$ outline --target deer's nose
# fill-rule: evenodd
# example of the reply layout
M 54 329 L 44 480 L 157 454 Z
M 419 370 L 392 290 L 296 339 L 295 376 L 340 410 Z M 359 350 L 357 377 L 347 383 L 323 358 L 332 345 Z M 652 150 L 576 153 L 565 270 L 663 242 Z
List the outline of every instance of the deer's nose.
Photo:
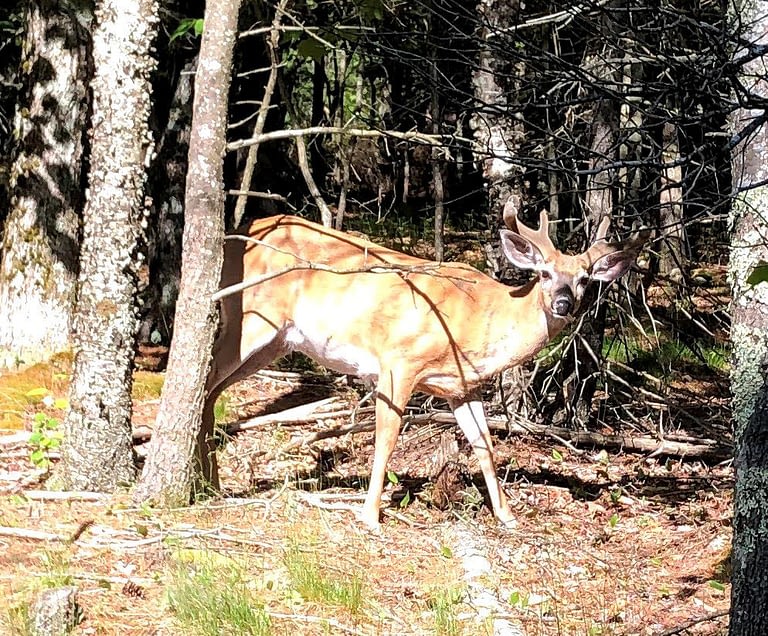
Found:
M 575 299 L 573 293 L 569 288 L 565 287 L 557 291 L 553 298 L 551 306 L 553 312 L 556 316 L 563 317 L 568 316 L 574 308 Z

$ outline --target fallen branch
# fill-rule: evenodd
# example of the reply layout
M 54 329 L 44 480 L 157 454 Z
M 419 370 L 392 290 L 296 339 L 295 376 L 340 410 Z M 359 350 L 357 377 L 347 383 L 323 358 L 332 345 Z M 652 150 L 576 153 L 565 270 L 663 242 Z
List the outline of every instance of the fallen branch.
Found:
M 501 418 L 488 418 L 489 429 L 497 432 L 526 433 L 552 437 L 559 441 L 565 440 L 576 446 L 586 445 L 607 448 L 617 448 L 622 450 L 677 457 L 698 457 L 722 460 L 732 457 L 732 446 L 705 439 L 697 443 L 692 443 L 669 440 L 661 440 L 652 437 L 618 434 L 608 435 L 596 432 L 572 430 L 560 427 L 542 425 L 530 422 L 523 424 Z M 417 424 L 431 422 L 456 425 L 454 414 L 440 412 L 406 417 L 404 421 Z
M 66 543 L 70 538 L 69 536 L 25 528 L 13 527 L 0 527 L 0 536 L 18 538 L 39 541 L 46 541 Z
M 87 491 L 59 491 L 37 490 L 25 490 L 22 495 L 29 500 L 42 501 L 74 501 L 101 502 L 109 499 L 110 495 L 102 493 Z

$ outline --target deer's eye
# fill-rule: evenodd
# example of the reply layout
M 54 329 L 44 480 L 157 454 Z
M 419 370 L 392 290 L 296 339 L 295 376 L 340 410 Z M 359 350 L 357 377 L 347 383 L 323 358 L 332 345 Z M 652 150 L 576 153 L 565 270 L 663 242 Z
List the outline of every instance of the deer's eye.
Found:
M 580 275 L 577 280 L 577 284 L 580 286 L 585 286 L 589 283 L 590 279 L 590 277 L 588 274 L 584 273 L 585 274 Z
M 552 277 L 551 276 L 550 272 L 547 270 L 541 270 L 539 273 L 541 279 L 544 280 L 548 280 Z

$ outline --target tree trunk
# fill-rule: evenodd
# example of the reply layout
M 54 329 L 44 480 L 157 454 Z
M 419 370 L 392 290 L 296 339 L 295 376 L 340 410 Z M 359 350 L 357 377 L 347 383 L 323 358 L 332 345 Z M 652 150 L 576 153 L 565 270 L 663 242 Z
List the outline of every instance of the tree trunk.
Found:
M 184 210 L 184 197 L 192 113 L 193 80 L 197 57 L 184 65 L 177 82 L 172 100 L 167 123 L 159 139 L 157 157 L 153 162 L 147 187 L 151 202 L 151 215 L 154 220 L 147 229 L 147 279 L 141 279 L 148 287 L 140 292 L 142 316 L 138 337 L 140 343 L 170 343 L 178 294 L 181 264 L 181 246 Z
M 489 43 L 493 38 L 493 44 L 481 45 L 478 67 L 473 76 L 474 96 L 479 105 L 470 122 L 476 144 L 476 151 L 482 164 L 482 173 L 488 189 L 488 206 L 489 227 L 496 228 L 502 219 L 503 207 L 516 186 L 511 181 L 520 168 L 512 161 L 520 142 L 522 133 L 509 108 L 509 99 L 514 99 L 516 93 L 513 86 L 508 86 L 522 70 L 499 59 L 498 36 L 501 29 L 514 22 L 519 10 L 518 0 L 479 0 L 477 7 L 483 25 L 481 37 Z
M 89 194 L 85 206 L 78 295 L 74 324 L 75 357 L 70 393 L 70 411 L 65 421 L 65 437 L 60 468 L 65 487 L 77 490 L 112 491 L 134 479 L 131 427 L 132 370 L 137 322 L 136 298 L 138 273 L 143 261 L 140 242 L 147 212 L 144 203 L 145 167 L 153 150 L 148 124 L 151 106 L 151 77 L 156 65 L 150 53 L 158 26 L 157 5 L 153 0 L 126 3 L 115 0 L 103 0 L 97 4 L 93 48 L 95 73 L 91 86 L 93 93 Z
M 659 271 L 662 275 L 670 277 L 674 282 L 680 282 L 683 278 L 684 217 L 682 183 L 682 167 L 679 163 L 680 155 L 677 126 L 672 122 L 668 122 L 663 125 L 662 140 L 662 167 L 660 196 L 660 227 L 663 238 L 659 248 Z
M 553 424 L 576 428 L 586 428 L 590 420 L 592 403 L 599 377 L 607 309 L 606 303 L 599 303 L 584 319 L 570 344 L 566 349 L 562 359 L 560 398 L 554 402 L 556 409 L 551 418 Z M 590 243 L 601 220 L 612 213 L 612 174 L 602 168 L 611 161 L 611 154 L 615 139 L 615 128 L 612 124 L 613 113 L 607 104 L 596 104 L 592 120 L 593 124 L 590 167 L 594 172 L 588 182 L 585 200 L 587 233 L 585 237 Z M 584 299 L 585 303 L 596 297 L 594 286 L 589 297 Z
M 733 174 L 740 192 L 734 200 L 731 213 L 732 228 L 729 279 L 732 288 L 731 335 L 733 346 L 733 361 L 731 373 L 732 401 L 735 436 L 735 478 L 732 565 L 732 586 L 730 636 L 756 636 L 768 633 L 768 435 L 768 282 L 759 282 L 753 286 L 747 282 L 756 265 L 768 261 L 768 223 L 763 213 L 768 207 L 768 164 L 764 159 L 768 154 L 768 130 L 764 123 L 733 156 Z M 752 33 L 744 40 L 752 47 L 763 46 L 768 42 L 768 1 L 754 1 L 743 3 L 739 17 L 742 24 L 750 24 Z M 743 86 L 763 101 L 768 95 L 764 72 L 765 58 L 759 58 L 741 72 Z M 732 120 L 734 134 L 756 116 L 764 116 L 763 111 L 741 111 L 735 113 Z
M 179 505 L 189 501 L 194 479 L 198 478 L 204 485 L 216 487 L 218 482 L 213 431 L 201 431 L 201 413 L 213 342 L 218 323 L 216 307 L 211 299 L 219 284 L 223 260 L 224 208 L 223 160 L 226 141 L 227 99 L 240 1 L 212 0 L 206 6 L 205 25 L 196 77 L 185 206 L 181 286 L 177 308 L 177 320 L 169 357 L 169 365 L 153 436 L 149 446 L 145 467 L 134 495 L 136 501 L 150 500 L 163 505 Z M 197 440 L 198 446 L 197 458 L 193 451 Z
M 90 73 L 89 62 L 91 7 L 88 3 L 68 2 L 52 3 L 33 0 L 27 4 L 25 41 L 23 48 L 24 94 L 16 112 L 14 125 L 18 140 L 9 183 L 12 203 L 4 230 L 0 268 L 0 367 L 22 360 L 29 363 L 49 357 L 52 353 L 69 348 L 70 325 L 78 271 L 80 211 L 84 192 L 83 159 L 88 104 L 87 83 Z

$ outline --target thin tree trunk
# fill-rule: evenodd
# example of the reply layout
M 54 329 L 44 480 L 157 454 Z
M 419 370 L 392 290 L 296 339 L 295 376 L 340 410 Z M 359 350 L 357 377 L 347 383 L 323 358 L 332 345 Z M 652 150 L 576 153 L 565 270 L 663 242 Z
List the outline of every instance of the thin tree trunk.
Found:
M 561 399 L 554 401 L 556 410 L 551 417 L 553 424 L 586 429 L 590 419 L 592 402 L 597 386 L 600 370 L 598 362 L 602 356 L 607 307 L 606 303 L 599 303 L 583 321 L 579 330 L 563 355 L 561 374 Z M 594 240 L 594 234 L 601 220 L 612 213 L 612 173 L 599 169 L 611 161 L 611 154 L 615 139 L 615 130 L 611 123 L 612 112 L 607 105 L 597 105 L 593 120 L 593 130 L 590 167 L 596 171 L 589 180 L 585 197 L 587 240 Z M 596 289 L 591 288 L 592 300 Z
M 660 245 L 659 266 L 660 273 L 671 278 L 676 281 L 680 281 L 683 277 L 682 265 L 683 261 L 684 227 L 682 181 L 682 166 L 677 163 L 680 159 L 680 153 L 676 125 L 672 122 L 668 122 L 663 126 L 662 153 L 662 159 L 663 163 L 660 188 L 660 228 L 663 239 Z
M 268 35 L 265 43 L 270 63 L 269 75 L 264 90 L 257 118 L 251 133 L 252 138 L 260 135 L 264 130 L 279 74 L 279 50 L 280 30 L 282 19 L 290 0 L 279 0 L 272 23 L 272 29 Z M 251 189 L 251 184 L 258 157 L 259 143 L 249 146 L 242 177 L 240 190 L 245 192 Z M 234 224 L 237 228 L 242 222 L 248 197 L 247 195 L 239 195 L 236 201 L 234 216 Z
M 169 356 L 169 365 L 153 436 L 142 475 L 134 494 L 135 501 L 150 500 L 163 505 L 180 505 L 189 501 L 195 481 L 204 486 L 217 487 L 218 479 L 213 431 L 201 431 L 201 415 L 205 394 L 205 384 L 210 366 L 212 345 L 218 323 L 216 307 L 212 299 L 222 276 L 225 193 L 223 179 L 223 161 L 226 141 L 227 101 L 240 1 L 212 0 L 206 5 L 205 25 L 196 77 L 185 208 L 186 218 L 183 240 L 182 275 L 175 332 Z
M 91 4 L 74 2 L 49 3 L 31 0 L 27 6 L 22 68 L 26 69 L 24 94 L 16 112 L 14 127 L 19 136 L 10 181 L 12 204 L 5 224 L 0 265 L 0 367 L 19 361 L 34 362 L 68 348 L 78 269 L 80 234 L 80 218 L 84 189 L 83 161 L 88 103 L 87 84 L 90 74 L 90 24 L 93 18 Z
M 70 410 L 65 421 L 65 436 L 60 467 L 64 487 L 74 490 L 112 491 L 134 480 L 131 426 L 131 392 L 135 337 L 137 328 L 136 305 L 137 279 L 144 256 L 138 251 L 147 212 L 144 204 L 145 166 L 152 151 L 148 124 L 151 106 L 151 77 L 157 63 L 150 54 L 158 26 L 157 5 L 153 0 L 126 3 L 115 0 L 103 0 L 97 5 L 93 49 L 95 73 L 91 86 L 93 92 L 92 145 L 88 200 L 85 207 L 77 306 L 74 323 L 75 358 L 70 393 Z

